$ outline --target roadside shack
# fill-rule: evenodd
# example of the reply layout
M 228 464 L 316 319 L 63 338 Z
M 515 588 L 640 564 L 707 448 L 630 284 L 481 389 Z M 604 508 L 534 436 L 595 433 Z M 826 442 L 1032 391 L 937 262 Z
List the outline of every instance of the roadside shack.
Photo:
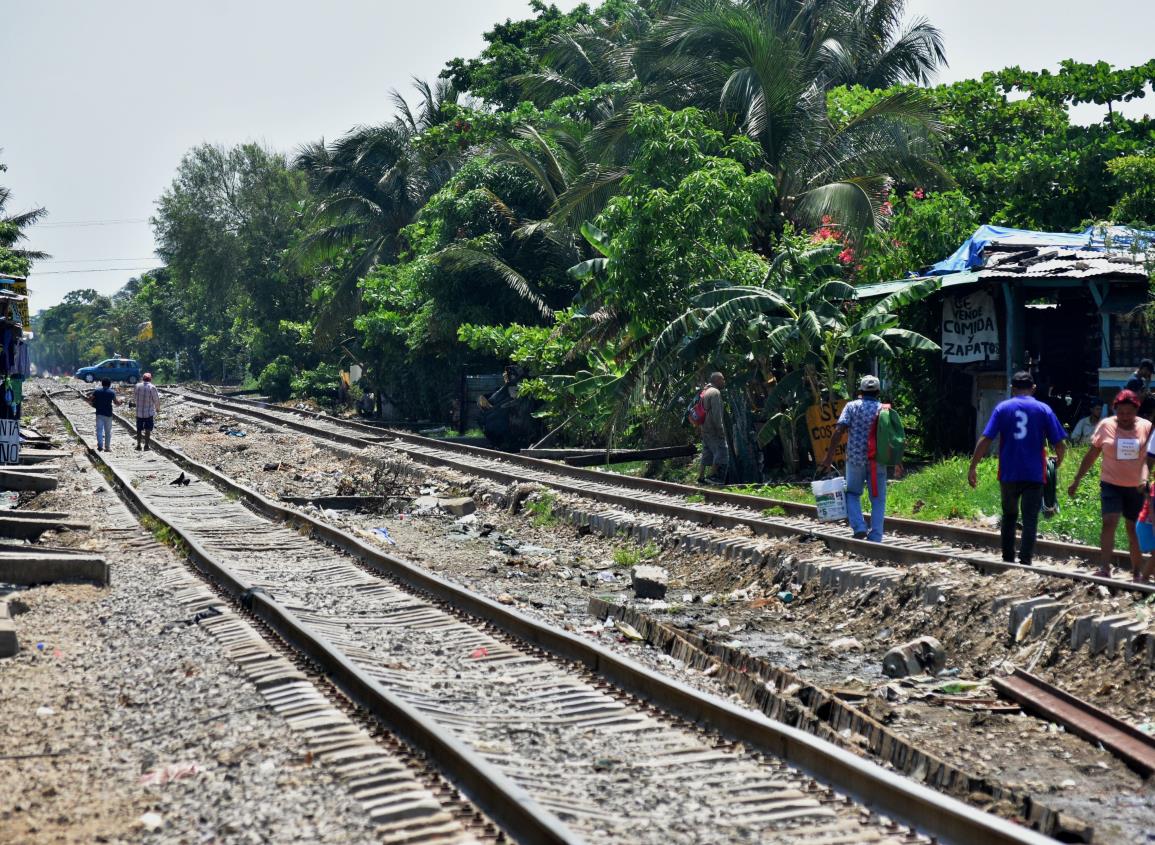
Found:
M 941 278 L 941 289 L 923 305 L 941 312 L 940 344 L 942 365 L 955 386 L 963 379 L 969 387 L 970 430 L 976 438 L 995 404 L 1007 397 L 1011 374 L 1020 369 L 1030 370 L 1038 383 L 1037 396 L 1052 405 L 1065 423 L 1083 413 L 1092 396 L 1108 399 L 1123 383 L 1143 357 L 1155 357 L 1155 340 L 1139 310 L 1150 301 L 1150 254 L 1146 252 L 1155 234 L 1116 227 L 1095 227 L 1078 234 L 1038 232 L 983 225 L 951 256 L 917 277 L 859 287 L 859 298 L 883 296 L 931 276 Z M 960 411 L 966 406 L 961 396 L 956 404 Z M 954 448 L 969 448 L 969 444 L 959 442 Z

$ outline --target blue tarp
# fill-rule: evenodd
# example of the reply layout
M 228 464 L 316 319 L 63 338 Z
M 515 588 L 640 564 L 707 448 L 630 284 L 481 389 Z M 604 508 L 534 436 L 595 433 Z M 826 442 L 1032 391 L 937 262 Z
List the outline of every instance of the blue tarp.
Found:
M 983 225 L 953 254 L 930 268 L 928 275 L 942 275 L 981 268 L 983 264 L 982 253 L 986 246 L 996 241 L 1008 244 L 1035 247 L 1059 247 L 1082 250 L 1106 250 L 1108 240 L 1112 249 L 1125 251 L 1136 245 L 1141 248 L 1155 244 L 1155 232 L 1130 229 L 1125 227 L 1090 227 L 1080 233 L 1051 233 Z

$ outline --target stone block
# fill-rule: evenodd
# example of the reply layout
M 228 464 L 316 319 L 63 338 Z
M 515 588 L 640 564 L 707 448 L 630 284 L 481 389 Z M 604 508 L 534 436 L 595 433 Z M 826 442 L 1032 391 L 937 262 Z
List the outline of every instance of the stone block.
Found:
M 1070 640 L 1070 646 L 1073 651 L 1077 651 L 1090 637 L 1094 626 L 1094 622 L 1096 618 L 1094 614 L 1089 614 L 1077 617 L 1072 622 Z
M 441 509 L 459 517 L 468 515 L 476 511 L 476 502 L 470 497 L 458 497 L 460 498 L 442 499 L 438 500 L 438 504 Z
M 1092 624 L 1092 628 L 1090 640 L 1090 650 L 1092 654 L 1098 654 L 1107 648 L 1110 632 L 1116 624 L 1134 621 L 1134 617 L 1130 614 L 1118 614 L 1106 617 L 1097 617 Z
M 665 568 L 652 565 L 640 565 L 633 568 L 632 576 L 632 584 L 635 594 L 638 598 L 659 599 L 664 599 L 667 593 L 668 573 Z
M 1025 619 L 1032 614 L 1033 609 L 1037 606 L 1053 602 L 1053 596 L 1046 595 L 1038 597 L 1013 601 L 1011 602 L 1008 629 L 1010 634 L 1014 636 Z
M 15 626 L 10 614 L 8 603 L 0 601 L 0 658 L 13 656 L 19 652 L 19 646 Z

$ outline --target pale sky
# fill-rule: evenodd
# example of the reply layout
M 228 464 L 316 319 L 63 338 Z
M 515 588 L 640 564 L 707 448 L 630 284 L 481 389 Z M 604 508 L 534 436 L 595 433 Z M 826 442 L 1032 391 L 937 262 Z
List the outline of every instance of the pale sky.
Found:
M 253 140 L 290 153 L 300 144 L 390 118 L 389 89 L 409 90 L 412 75 L 432 80 L 449 57 L 473 57 L 483 46 L 481 34 L 497 21 L 529 14 L 527 0 L 331 0 L 324 4 L 294 0 L 207 0 L 181 3 L 146 0 L 39 0 L 0 0 L 0 48 L 4 78 L 0 93 L 0 160 L 10 168 L 0 178 L 13 192 L 9 212 L 45 205 L 51 216 L 29 230 L 31 246 L 51 253 L 54 260 L 38 263 L 30 279 L 33 311 L 58 303 L 68 291 L 87 286 L 109 294 L 156 262 L 148 219 L 186 150 L 203 142 L 232 144 Z M 910 14 L 927 16 L 944 31 L 950 65 L 939 77 L 948 82 L 1015 64 L 1027 69 L 1056 66 L 1059 59 L 1105 60 L 1122 67 L 1151 59 L 1155 4 L 1152 0 L 1112 0 L 1109 14 L 1066 0 L 909 0 Z M 1128 113 L 1155 112 L 1155 97 L 1129 106 Z M 1095 120 L 1098 108 L 1091 106 L 1078 117 Z M 576 0 L 558 0 L 563 10 L 576 6 Z

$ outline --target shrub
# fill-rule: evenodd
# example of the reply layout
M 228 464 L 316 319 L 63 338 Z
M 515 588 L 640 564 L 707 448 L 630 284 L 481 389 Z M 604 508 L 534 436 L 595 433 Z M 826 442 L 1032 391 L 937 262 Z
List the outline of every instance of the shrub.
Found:
M 258 388 L 262 394 L 276 401 L 282 401 L 290 398 L 293 385 L 293 361 L 289 356 L 283 355 L 277 357 L 264 368 L 258 378 Z
M 292 395 L 296 397 L 312 399 L 322 404 L 331 406 L 335 404 L 340 377 L 340 370 L 335 364 L 321 364 L 310 370 L 304 370 L 291 379 Z

